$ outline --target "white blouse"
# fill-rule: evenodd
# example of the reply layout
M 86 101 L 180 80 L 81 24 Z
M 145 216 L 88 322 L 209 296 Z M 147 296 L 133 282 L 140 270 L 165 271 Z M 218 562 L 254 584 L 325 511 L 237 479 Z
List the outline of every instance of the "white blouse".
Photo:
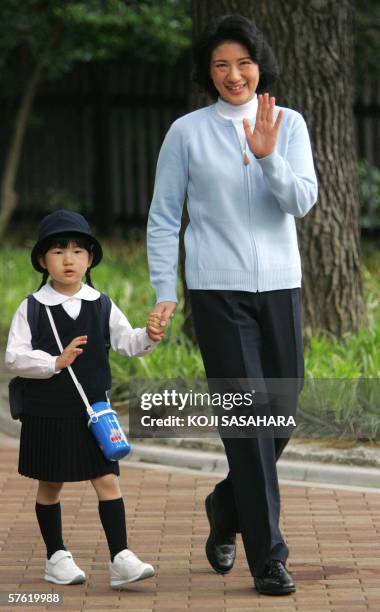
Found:
M 27 378 L 47 379 L 60 372 L 55 370 L 55 362 L 59 355 L 54 356 L 42 350 L 33 350 L 31 343 L 31 333 L 27 318 L 27 298 L 18 307 L 11 324 L 5 356 L 5 363 L 8 368 L 19 376 Z M 145 328 L 139 328 L 133 329 L 126 317 L 112 301 L 109 324 L 111 346 L 114 351 L 129 357 L 146 355 L 153 351 L 159 342 L 150 339 Z M 71 297 L 55 291 L 50 284 L 46 284 L 38 291 L 32 295 L 42 304 L 52 306 L 60 304 L 71 318 L 75 320 L 79 316 L 82 300 L 94 301 L 99 298 L 100 292 L 84 283 L 80 290 Z

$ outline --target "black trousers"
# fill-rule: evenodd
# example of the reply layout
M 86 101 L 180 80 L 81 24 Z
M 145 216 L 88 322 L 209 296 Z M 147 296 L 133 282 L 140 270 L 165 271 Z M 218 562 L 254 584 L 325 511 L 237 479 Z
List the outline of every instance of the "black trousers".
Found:
M 304 375 L 304 367 L 301 322 L 301 292 L 299 288 L 256 293 L 220 290 L 190 290 L 190 296 L 195 327 L 206 373 L 208 379 L 275 378 L 285 378 L 299 381 L 293 400 L 295 410 Z M 226 532 L 241 532 L 249 567 L 253 576 L 260 576 L 268 559 L 278 559 L 285 562 L 288 556 L 288 548 L 279 529 L 280 499 L 276 463 L 287 443 L 289 438 L 264 437 L 260 436 L 253 438 L 222 438 L 229 465 L 229 475 L 216 486 L 212 495 L 219 529 Z

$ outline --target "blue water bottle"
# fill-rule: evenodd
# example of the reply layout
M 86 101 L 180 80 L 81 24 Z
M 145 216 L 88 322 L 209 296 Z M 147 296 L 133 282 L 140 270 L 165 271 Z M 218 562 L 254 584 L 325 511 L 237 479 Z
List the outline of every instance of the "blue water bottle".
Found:
M 120 424 L 116 410 L 112 409 L 111 405 L 105 401 L 100 401 L 90 405 L 95 414 L 92 414 L 88 422 L 88 426 L 94 435 L 106 459 L 113 461 L 117 461 L 130 453 L 131 447 Z

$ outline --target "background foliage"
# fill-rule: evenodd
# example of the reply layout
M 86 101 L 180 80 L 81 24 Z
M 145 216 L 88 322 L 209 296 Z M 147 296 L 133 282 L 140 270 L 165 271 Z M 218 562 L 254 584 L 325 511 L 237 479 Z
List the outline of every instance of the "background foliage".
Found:
M 368 317 L 367 325 L 357 334 L 347 334 L 341 342 L 327 335 L 312 335 L 306 338 L 305 358 L 307 379 L 300 408 L 302 419 L 296 433 L 300 435 L 380 440 L 379 387 L 380 369 L 380 252 L 368 246 L 365 250 L 363 269 Z M 96 287 L 110 295 L 126 314 L 134 327 L 143 327 L 154 301 L 154 292 L 149 285 L 144 238 L 142 233 L 133 230 L 123 240 L 105 243 L 105 258 L 101 265 L 93 270 L 93 280 Z M 192 380 L 204 378 L 203 364 L 198 349 L 182 333 L 183 314 L 180 306 L 164 340 L 152 354 L 144 358 L 127 358 L 111 352 L 111 360 L 113 376 L 113 398 L 121 403 L 128 400 L 131 379 L 143 378 Z M 26 294 L 36 290 L 40 282 L 40 275 L 32 270 L 29 260 L 32 243 L 21 246 L 15 242 L 8 241 L 0 247 L 0 285 L 7 288 L 2 301 L 0 320 L 0 344 L 5 343 L 12 315 Z

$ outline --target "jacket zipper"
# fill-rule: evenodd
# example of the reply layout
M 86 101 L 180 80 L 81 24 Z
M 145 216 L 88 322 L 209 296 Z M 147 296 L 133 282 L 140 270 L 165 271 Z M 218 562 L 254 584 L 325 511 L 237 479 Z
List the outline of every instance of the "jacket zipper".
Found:
M 256 260 L 256 281 L 257 293 L 259 290 L 259 272 L 258 251 L 256 243 L 254 237 L 252 229 L 253 225 L 253 215 L 251 207 L 250 196 L 249 163 L 250 165 L 249 159 L 247 155 L 248 146 L 246 138 L 244 150 L 243 148 L 238 134 L 234 126 L 234 130 L 239 143 L 239 147 L 241 151 L 243 160 L 245 180 L 245 185 L 247 193 L 248 208 L 248 212 L 250 223 L 250 228 L 249 228 L 251 239 L 252 254 L 253 260 Z M 244 162 L 247 158 L 248 163 Z

